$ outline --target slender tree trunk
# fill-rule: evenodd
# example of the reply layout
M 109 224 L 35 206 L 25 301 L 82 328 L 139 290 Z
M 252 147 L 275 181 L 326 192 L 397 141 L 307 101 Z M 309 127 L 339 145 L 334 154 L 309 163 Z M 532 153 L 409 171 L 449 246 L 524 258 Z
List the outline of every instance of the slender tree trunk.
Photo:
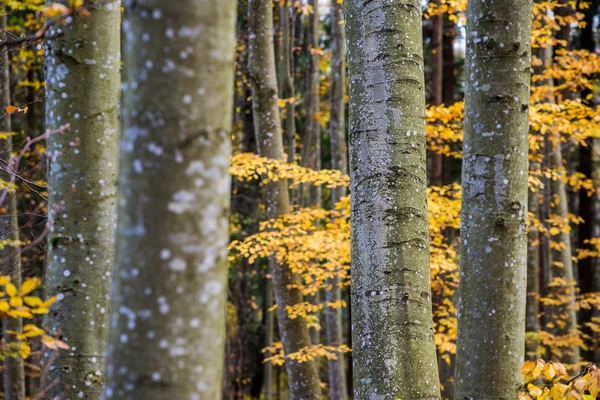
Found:
M 25 397 L 25 383 L 23 359 L 19 357 L 15 358 L 6 356 L 4 362 L 4 400 L 19 400 Z M 7 211 L 2 217 L 0 240 L 20 240 L 18 220 L 17 200 L 15 191 L 7 197 L 5 207 Z M 22 272 L 20 255 L 14 247 L 8 246 L 0 254 L 3 259 L 8 257 L 8 261 L 2 268 L 2 274 L 10 276 L 12 281 L 19 288 L 22 280 Z M 10 105 L 10 65 L 7 51 L 3 51 L 0 55 L 0 111 Z M 9 318 L 4 320 L 2 324 L 4 340 L 7 344 L 16 342 L 15 336 L 6 332 L 10 331 L 22 332 L 23 325 L 22 318 Z M 0 141 L 1 156 L 6 165 L 11 165 L 11 157 L 13 150 L 12 138 L 10 134 L 6 139 Z M 0 6 L 0 27 L 4 33 L 7 26 L 7 17 L 4 2 Z M 11 119 L 7 117 L 0 120 L 0 132 L 12 132 Z M 11 177 L 4 173 L 3 179 L 8 182 Z
M 565 283 L 553 287 L 550 289 L 558 300 L 562 301 L 561 305 L 552 307 L 550 311 L 554 328 L 553 332 L 556 336 L 577 335 L 577 323 L 575 301 L 575 292 L 570 232 L 562 231 L 556 235 L 552 236 L 552 240 L 562 244 L 562 248 L 552 247 L 551 280 L 560 279 Z M 550 206 L 550 213 L 558 217 L 568 225 L 568 206 L 566 184 L 562 177 L 549 182 L 551 195 Z M 555 171 L 564 171 L 559 133 L 556 133 L 549 156 L 549 167 Z M 578 346 L 561 348 L 562 355 L 558 358 L 562 363 L 573 364 L 579 362 L 580 350 Z
M 331 87 L 330 144 L 332 169 L 340 170 L 344 174 L 348 174 L 347 149 L 345 127 L 345 108 L 346 62 L 345 32 L 343 22 L 343 12 L 342 5 L 336 0 L 331 0 L 331 49 L 332 53 L 331 68 L 332 72 Z M 329 396 L 330 400 L 344 400 L 348 399 L 344 359 L 344 355 L 340 352 L 337 359 L 328 361 Z M 343 345 L 342 308 L 336 308 L 326 307 L 325 312 L 325 325 L 327 345 L 336 346 Z M 330 281 L 332 288 L 326 292 L 326 301 L 331 302 L 339 302 L 342 298 L 339 276 Z M 335 208 L 335 203 L 348 194 L 346 188 L 340 186 L 332 190 L 332 204 Z
M 454 103 L 455 85 L 455 65 L 454 46 L 454 42 L 456 35 L 456 28 L 454 23 L 449 20 L 447 16 L 444 16 L 444 18 L 443 48 L 443 104 L 450 105 Z
M 433 29 L 431 43 L 432 51 L 431 91 L 430 105 L 437 106 L 442 104 L 443 98 L 443 15 L 437 15 L 432 18 L 432 23 Z M 431 159 L 430 182 L 432 186 L 443 186 L 443 156 L 435 152 L 431 152 Z M 439 4 L 439 0 L 435 1 Z
M 51 26 L 45 52 L 46 92 L 46 128 L 55 129 L 68 122 L 72 127 L 64 134 L 50 136 L 47 149 L 51 159 L 48 175 L 49 197 L 49 218 L 53 223 L 48 239 L 48 246 L 46 283 L 48 297 L 58 295 L 61 300 L 44 319 L 51 332 L 58 332 L 72 348 L 55 361 L 48 376 L 49 382 L 58 377 L 60 383 L 50 392 L 54 396 L 73 398 L 77 396 L 94 399 L 101 396 L 108 334 L 108 315 L 111 274 L 114 258 L 114 229 L 116 218 L 116 182 L 119 130 L 120 48 L 120 1 L 109 1 L 91 8 L 91 16 L 73 15 L 69 24 Z M 69 5 L 70 1 L 62 0 L 62 4 Z M 47 0 L 49 5 L 56 0 Z
M 271 279 L 267 278 L 265 283 L 264 302 L 264 323 L 265 333 L 264 342 L 265 346 L 270 346 L 274 340 L 274 316 L 273 312 L 269 310 L 273 305 L 273 283 Z M 273 364 L 269 362 L 264 364 L 263 396 L 264 400 L 271 400 L 272 396 L 273 370 Z M 270 259 L 268 263 L 273 263 Z M 272 269 L 271 264 L 269 269 Z
M 229 157 L 233 103 L 232 88 L 234 72 L 235 21 L 236 3 L 232 0 L 181 0 L 177 1 L 153 0 L 142 4 L 135 0 L 126 0 L 125 36 L 123 134 L 121 146 L 119 221 L 117 231 L 117 254 L 112 306 L 108 372 L 105 393 L 106 399 L 216 399 L 221 397 L 224 353 L 226 284 L 230 193 Z
M 537 228 L 530 228 L 528 232 L 527 269 L 527 289 L 526 312 L 526 320 L 525 325 L 526 333 L 537 335 L 541 329 L 540 318 L 540 305 L 539 301 L 540 297 L 540 286 L 539 275 L 540 259 L 540 235 Z M 526 338 L 525 358 L 529 360 L 537 360 L 540 354 L 539 349 L 540 344 L 539 340 L 532 338 Z M 529 211 L 535 218 L 540 219 L 539 201 L 540 201 L 539 193 L 535 192 L 529 191 L 528 204 Z M 531 170 L 540 170 L 539 162 L 531 166 Z
M 459 292 L 456 389 L 456 399 L 513 399 L 522 381 L 520 367 L 524 358 L 527 262 L 528 120 L 530 87 L 531 31 L 532 0 L 472 0 L 468 2 L 467 20 L 466 93 L 462 175 L 463 193 L 461 223 L 461 268 Z
M 249 61 L 249 72 L 253 83 L 252 92 L 254 121 L 259 153 L 263 157 L 281 160 L 286 159 L 283 148 L 278 103 L 278 94 L 274 63 L 273 41 L 271 32 L 273 24 L 272 15 L 272 2 L 268 0 L 250 0 L 248 10 L 250 30 Z M 272 262 L 271 269 L 275 299 L 278 306 L 278 323 L 285 354 L 293 353 L 312 345 L 306 320 L 300 318 L 290 319 L 285 307 L 300 303 L 303 299 L 302 293 L 297 289 L 287 287 L 298 282 L 300 278 L 286 265 L 282 265 Z M 299 362 L 286 357 L 286 363 L 291 399 L 313 400 L 321 398 L 321 393 L 317 365 L 315 361 Z M 289 212 L 289 195 L 287 181 L 281 180 L 267 183 L 264 188 L 267 218 L 275 218 Z
M 352 194 L 351 220 L 352 224 L 352 298 L 354 399 L 440 399 L 439 383 L 432 323 L 429 259 L 429 242 L 426 193 L 425 106 L 421 17 L 421 2 L 414 0 L 407 2 L 376 0 L 371 1 L 345 0 L 344 4 L 347 27 L 350 91 L 350 163 Z
M 302 166 L 317 170 L 321 169 L 321 128 L 318 117 L 320 109 L 319 78 L 319 68 L 320 56 L 318 51 L 319 47 L 319 7 L 318 0 L 309 0 L 309 4 L 313 7 L 314 12 L 310 14 L 308 19 L 307 42 L 308 51 L 310 52 L 308 66 L 306 72 L 306 99 L 305 103 L 306 111 L 306 132 L 303 144 L 301 162 Z M 302 205 L 317 206 L 321 205 L 322 199 L 321 186 L 307 186 L 305 185 L 300 203 Z M 314 330 L 311 334 L 315 335 Z
M 290 5 L 289 0 L 285 0 L 280 10 L 280 17 L 282 33 L 282 54 L 280 72 L 280 89 L 281 97 L 285 99 L 290 99 L 294 98 L 295 94 L 294 82 L 292 74 L 293 55 L 292 48 L 292 37 L 293 19 L 290 18 Z M 284 124 L 287 159 L 290 163 L 295 161 L 296 136 L 295 119 L 295 101 L 290 100 L 285 104 L 286 116 Z

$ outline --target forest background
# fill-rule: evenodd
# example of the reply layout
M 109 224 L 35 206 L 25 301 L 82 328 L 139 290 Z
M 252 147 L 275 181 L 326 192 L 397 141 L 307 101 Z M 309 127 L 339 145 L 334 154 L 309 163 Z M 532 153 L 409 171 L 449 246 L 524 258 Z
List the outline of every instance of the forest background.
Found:
M 313 364 L 321 389 L 331 399 L 346 399 L 353 393 L 349 290 L 350 246 L 350 211 L 347 136 L 347 94 L 344 20 L 341 0 L 328 2 L 274 0 L 272 4 L 272 28 L 281 130 L 286 157 L 259 157 L 255 127 L 257 77 L 249 58 L 252 21 L 258 11 L 242 0 L 237 6 L 231 172 L 233 176 L 231 203 L 223 396 L 228 399 L 288 398 L 293 387 L 284 363 Z M 598 394 L 599 376 L 591 363 L 600 363 L 600 286 L 600 173 L 600 114 L 597 107 L 600 60 L 597 51 L 599 17 L 597 2 L 554 0 L 533 3 L 532 62 L 533 72 L 530 102 L 526 357 L 522 398 L 582 398 Z M 5 288 L 0 306 L 4 321 L 6 367 L 5 394 L 16 390 L 18 397 L 42 398 L 64 378 L 48 371 L 53 363 L 69 365 L 68 357 L 44 356 L 41 348 L 74 352 L 66 334 L 82 323 L 94 325 L 91 311 L 83 320 L 69 316 L 95 306 L 105 316 L 108 301 L 63 302 L 70 275 L 97 266 L 83 255 L 77 267 L 49 263 L 48 257 L 61 258 L 60 251 L 50 249 L 62 240 L 52 230 L 60 225 L 60 202 L 51 197 L 52 180 L 47 169 L 57 150 L 75 155 L 86 148 L 68 135 L 78 122 L 66 119 L 47 122 L 62 111 L 44 103 L 51 99 L 44 72 L 51 64 L 43 41 L 61 37 L 60 28 L 73 18 L 90 19 L 95 10 L 81 1 L 6 0 L 0 45 L 3 57 L 1 140 L 11 146 L 3 153 L 0 203 L 7 223 L 2 234 L 2 269 L 9 279 L 0 281 Z M 462 140 L 463 136 L 466 0 L 442 0 L 424 5 L 422 22 L 427 126 L 427 169 L 432 301 L 439 376 L 443 398 L 453 398 L 457 326 L 457 294 L 459 275 Z M 285 355 L 275 313 L 287 313 L 289 321 L 304 321 L 310 332 L 310 342 Z M 283 285 L 292 294 L 283 301 L 274 296 L 269 264 L 287 265 L 295 277 Z M 270 214 L 267 194 L 279 182 L 289 182 L 289 207 L 283 215 Z M 81 378 L 98 392 L 102 390 L 102 376 L 85 370 Z M 74 93 L 93 82 L 70 82 Z M 106 267 L 97 279 L 110 282 L 110 267 Z M 105 149 L 117 146 L 113 143 L 97 142 Z M 60 67 L 50 71 L 60 76 Z

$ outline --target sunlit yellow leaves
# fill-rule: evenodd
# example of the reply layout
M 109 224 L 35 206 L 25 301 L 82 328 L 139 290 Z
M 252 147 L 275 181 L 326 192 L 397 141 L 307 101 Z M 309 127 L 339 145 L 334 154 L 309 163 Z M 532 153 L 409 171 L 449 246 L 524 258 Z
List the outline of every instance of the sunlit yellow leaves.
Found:
M 301 167 L 295 163 L 287 163 L 283 161 L 261 157 L 251 153 L 242 153 L 234 156 L 231 161 L 230 168 L 231 174 L 242 180 L 246 180 L 263 179 L 263 182 L 272 181 L 277 181 L 283 179 L 290 179 L 292 182 L 292 187 L 302 184 L 306 184 L 318 186 L 332 187 L 341 186 L 349 187 L 349 177 L 336 170 L 322 170 L 318 171 L 307 168 Z
M 290 359 L 301 363 L 314 360 L 320 357 L 332 360 L 338 359 L 339 355 L 351 351 L 349 347 L 345 345 L 335 346 L 328 346 L 321 344 L 314 345 L 303 348 L 296 352 L 285 355 L 281 342 L 276 342 L 269 346 L 263 349 L 263 353 L 271 355 L 262 362 L 270 362 L 277 366 L 283 365 L 285 363 L 285 359 Z
M 599 392 L 598 385 L 600 376 L 600 372 L 595 365 L 589 364 L 582 369 L 578 376 L 571 378 L 567 373 L 567 369 L 563 364 L 556 362 L 546 363 L 540 359 L 535 362 L 531 361 L 526 361 L 523 365 L 521 371 L 527 383 L 524 390 L 519 395 L 519 399 L 542 400 L 580 400 L 595 399 Z

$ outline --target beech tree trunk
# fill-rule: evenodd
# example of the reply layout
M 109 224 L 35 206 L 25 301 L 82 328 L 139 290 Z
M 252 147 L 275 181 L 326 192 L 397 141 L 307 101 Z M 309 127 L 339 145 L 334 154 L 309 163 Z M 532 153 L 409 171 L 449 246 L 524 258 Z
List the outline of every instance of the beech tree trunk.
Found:
M 558 336 L 577 335 L 577 317 L 575 301 L 576 289 L 574 285 L 574 276 L 570 232 L 562 231 L 556 235 L 552 236 L 551 240 L 562 244 L 561 248 L 552 247 L 551 254 L 551 281 L 558 278 L 564 283 L 550 288 L 556 299 L 562 301 L 561 305 L 550 307 L 551 318 L 554 328 L 552 333 Z M 568 224 L 568 205 L 566 185 L 563 179 L 550 179 L 550 212 Z M 549 155 L 549 166 L 552 170 L 565 172 L 562 159 L 562 154 L 559 134 L 556 133 Z M 579 362 L 580 350 L 579 346 L 561 348 L 562 355 L 554 357 L 563 363 L 572 364 Z
M 307 45 L 309 53 L 309 59 L 306 74 L 306 91 L 305 95 L 306 119 L 305 125 L 306 127 L 302 150 L 301 165 L 305 167 L 317 170 L 321 170 L 321 128 L 319 120 L 320 105 L 319 80 L 319 68 L 320 56 L 318 51 L 319 47 L 319 7 L 318 0 L 309 0 L 309 4 L 313 7 L 314 12 L 308 16 L 307 39 Z M 322 192 L 320 186 L 313 186 L 303 185 L 304 187 L 301 193 L 301 197 L 300 206 L 320 206 L 322 201 Z M 313 339 L 318 338 L 318 331 L 312 330 Z M 318 294 L 314 297 L 318 300 Z
M 330 139 L 332 169 L 340 170 L 344 174 L 348 174 L 347 148 L 345 128 L 346 54 L 344 22 L 342 5 L 336 0 L 332 0 L 330 13 L 331 17 L 331 49 L 332 53 L 331 68 L 332 73 L 331 82 L 331 90 Z M 328 361 L 329 396 L 330 400 L 346 400 L 348 397 L 344 359 L 344 355 L 340 352 L 337 359 Z M 342 308 L 325 307 L 325 325 L 327 345 L 332 346 L 339 346 L 343 343 Z M 342 298 L 339 277 L 330 281 L 332 288 L 326 291 L 326 301 L 331 302 L 339 302 Z M 332 188 L 332 205 L 347 195 L 347 190 L 343 187 Z
M 287 161 L 291 163 L 295 161 L 296 136 L 295 111 L 295 101 L 289 100 L 295 97 L 295 93 L 294 82 L 292 74 L 293 57 L 292 46 L 293 34 L 292 36 L 293 20 L 290 16 L 290 4 L 291 0 L 285 0 L 280 10 L 280 17 L 282 33 L 282 51 L 280 73 L 280 88 L 281 98 L 288 99 L 285 107 L 286 115 L 284 126 L 287 157 Z
M 119 214 L 107 381 L 104 394 L 106 399 L 221 399 L 223 374 L 227 273 L 227 245 L 229 238 L 230 175 L 229 171 L 231 126 L 232 122 L 236 3 L 232 0 L 180 0 L 176 2 L 165 0 L 126 1 L 125 42 L 123 105 L 123 134 L 120 163 Z
M 280 160 L 286 159 L 283 147 L 278 102 L 278 93 L 275 66 L 272 31 L 273 24 L 272 11 L 272 2 L 268 0 L 249 0 L 248 15 L 250 30 L 249 59 L 249 72 L 252 83 L 253 114 L 259 154 L 264 157 Z M 302 293 L 297 289 L 287 287 L 299 282 L 299 278 L 288 266 L 271 262 L 271 272 L 278 317 L 279 330 L 285 354 L 293 353 L 310 346 L 311 341 L 306 320 L 302 318 L 290 319 L 286 307 L 303 301 Z M 286 357 L 286 364 L 291 399 L 313 400 L 322 398 L 316 361 L 299 362 Z M 288 185 L 284 179 L 275 182 L 271 181 L 264 186 L 264 193 L 267 217 L 273 219 L 290 211 Z
M 49 370 L 48 383 L 58 377 L 59 383 L 49 392 L 53 397 L 98 399 L 101 395 L 104 378 L 106 348 L 107 344 L 109 297 L 114 257 L 116 210 L 116 178 L 118 161 L 120 70 L 120 2 L 115 0 L 90 7 L 91 16 L 73 15 L 67 25 L 53 25 L 48 32 L 45 55 L 46 91 L 46 128 L 55 129 L 68 122 L 71 127 L 64 133 L 50 136 L 47 143 L 47 152 L 50 157 L 48 176 L 49 198 L 49 219 L 53 222 L 48 239 L 46 282 L 48 297 L 57 295 L 60 300 L 44 318 L 51 332 L 59 332 L 62 338 L 72 349 L 62 353 Z M 68 6 L 70 1 L 62 0 L 58 2 Z M 48 0 L 46 4 L 53 4 L 56 0 Z
M 463 194 L 461 220 L 461 263 L 458 316 L 456 399 L 513 399 L 522 381 L 520 370 L 524 355 L 527 261 L 528 145 L 528 119 L 531 67 L 531 26 L 532 0 L 471 0 L 468 5 L 467 18 L 466 93 L 462 176 Z
M 443 15 L 437 15 L 432 18 L 432 37 L 431 42 L 432 52 L 431 89 L 431 93 L 430 104 L 434 106 L 442 105 L 443 99 Z M 443 168 L 444 162 L 442 154 L 431 152 L 431 159 L 430 182 L 432 186 L 443 186 Z M 439 4 L 439 0 L 435 1 Z
M 4 400 L 19 400 L 25 398 L 25 386 L 24 365 L 22 357 L 15 358 L 6 356 L 4 360 Z M 10 240 L 19 241 L 20 237 L 19 230 L 16 192 L 12 192 L 6 198 L 6 204 L 2 205 L 6 210 L 6 214 L 2 216 L 0 227 L 0 240 Z M 6 246 L 0 253 L 2 259 L 8 258 L 7 262 L 2 267 L 2 274 L 9 276 L 14 284 L 19 288 L 22 282 L 22 272 L 20 254 L 13 246 Z M 0 56 L 0 110 L 4 111 L 6 107 L 10 105 L 10 69 L 8 51 L 1 51 Z M 22 332 L 23 325 L 22 318 L 8 318 L 3 320 L 2 325 L 5 343 L 18 342 L 15 336 L 6 332 L 10 331 Z M 13 150 L 12 136 L 9 135 L 6 139 L 0 141 L 0 146 L 2 158 L 5 165 L 11 165 L 11 157 Z M 0 119 L 0 132 L 12 132 L 12 126 L 10 116 Z M 4 33 L 7 26 L 7 17 L 4 2 L 0 6 L 0 28 Z M 10 181 L 10 175 L 2 173 L 4 181 Z
M 429 258 L 429 242 L 426 193 L 427 185 L 425 136 L 425 102 L 420 1 L 346 0 L 344 4 L 347 28 L 350 92 L 350 115 L 349 130 L 352 207 L 351 213 L 352 231 L 352 299 L 354 398 L 358 400 L 369 399 L 440 399 L 439 382 L 432 323 Z
M 525 324 L 526 334 L 534 335 L 538 335 L 541 329 L 540 318 L 540 279 L 540 235 L 537 228 L 530 228 L 528 232 L 527 269 L 527 288 L 526 311 L 526 322 Z M 539 351 L 540 341 L 531 337 L 526 339 L 526 351 L 525 355 L 526 359 L 536 361 L 539 357 Z M 528 205 L 529 212 L 533 214 L 535 218 L 540 219 L 540 214 L 539 204 L 540 198 L 539 193 L 530 191 L 529 190 Z M 532 165 L 532 170 L 539 170 L 540 166 L 537 162 L 536 164 Z

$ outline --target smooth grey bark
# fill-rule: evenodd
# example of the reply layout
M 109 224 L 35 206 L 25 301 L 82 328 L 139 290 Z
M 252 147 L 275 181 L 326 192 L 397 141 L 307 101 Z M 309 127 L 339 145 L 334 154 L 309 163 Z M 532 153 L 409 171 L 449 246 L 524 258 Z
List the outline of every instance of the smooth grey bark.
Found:
M 468 5 L 467 20 L 466 93 L 462 176 L 463 194 L 461 217 L 461 260 L 458 317 L 456 399 L 514 399 L 522 381 L 520 370 L 524 354 L 527 258 L 528 136 L 528 119 L 531 67 L 531 26 L 532 0 L 471 0 Z
M 347 148 L 345 128 L 346 59 L 345 32 L 344 26 L 343 7 L 337 0 L 331 0 L 331 45 L 332 57 L 331 61 L 330 140 L 332 169 L 336 169 L 344 174 L 348 174 Z M 330 400 L 346 400 L 348 397 L 345 366 L 343 353 L 339 353 L 336 360 L 328 360 L 328 374 L 329 396 Z M 342 321 L 342 308 L 336 308 L 326 307 L 324 312 L 325 316 L 325 328 L 327 345 L 336 347 L 344 344 Z M 326 291 L 326 301 L 331 302 L 339 302 L 342 298 L 339 276 L 330 280 L 331 289 Z M 332 206 L 335 207 L 335 203 L 347 195 L 347 189 L 341 186 L 332 189 Z
M 18 400 L 25 397 L 24 360 L 19 356 L 15 358 L 6 356 L 4 362 L 4 372 L 3 376 L 5 400 Z M 6 198 L 6 214 L 2 216 L 2 221 L 0 235 L 0 240 L 10 240 L 19 241 L 20 237 L 19 230 L 16 192 L 12 192 Z M 10 276 L 13 284 L 20 288 L 22 281 L 22 272 L 20 254 L 13 246 L 6 246 L 0 253 L 1 259 L 7 259 L 6 263 L 2 268 L 2 274 Z M 10 69 L 8 51 L 2 51 L 0 55 L 0 110 L 4 111 L 6 107 L 10 105 Z M 2 322 L 3 334 L 5 343 L 19 343 L 14 336 L 6 332 L 10 331 L 22 332 L 23 324 L 22 318 L 7 318 Z M 9 135 L 6 139 L 0 141 L 1 156 L 5 165 L 12 165 L 11 158 L 13 150 L 12 136 Z M 0 5 L 0 28 L 4 33 L 7 26 L 7 16 L 4 1 Z M 12 126 L 10 117 L 0 119 L 0 132 L 12 132 Z M 10 181 L 10 176 L 4 173 L 2 177 L 5 181 Z
M 293 20 L 290 16 L 290 4 L 291 0 L 285 0 L 280 9 L 280 21 L 282 33 L 282 50 L 280 67 L 279 84 L 279 88 L 280 96 L 284 99 L 295 98 L 295 93 L 294 82 L 292 74 L 293 57 L 292 46 L 292 37 Z M 295 161 L 296 136 L 295 113 L 295 100 L 286 103 L 286 117 L 284 123 L 285 137 L 287 157 L 287 161 L 291 163 Z
M 352 204 L 351 217 L 352 282 L 351 295 L 352 306 L 354 399 L 440 399 L 439 382 L 433 331 L 429 260 L 429 241 L 426 192 L 425 105 L 421 19 L 421 5 L 420 1 L 378 0 L 345 0 L 344 4 L 347 28 L 350 93 L 350 109 L 349 136 Z
M 552 333 L 557 336 L 577 335 L 577 316 L 575 300 L 576 290 L 574 283 L 574 276 L 570 232 L 561 231 L 556 235 L 551 237 L 551 240 L 562 244 L 564 246 L 559 249 L 553 246 L 551 250 L 551 281 L 558 278 L 563 280 L 564 284 L 558 284 L 550 288 L 556 300 L 562 300 L 563 304 L 550 307 L 551 321 L 554 326 Z M 568 205 L 566 185 L 561 173 L 560 178 L 550 180 L 550 212 L 568 224 Z M 560 133 L 556 133 L 551 145 L 549 156 L 549 167 L 555 171 L 565 171 L 563 164 L 560 140 Z M 556 358 L 563 363 L 572 364 L 579 362 L 580 356 L 580 348 L 576 346 L 561 348 L 562 354 Z
M 225 332 L 225 311 L 227 276 L 227 252 L 231 178 L 228 170 L 231 148 L 230 139 L 232 122 L 236 4 L 234 0 L 180 0 L 176 2 L 165 0 L 126 0 L 125 4 L 126 16 L 124 23 L 125 44 L 124 55 L 125 81 L 123 87 L 123 136 L 120 154 L 119 218 L 117 232 L 117 252 L 111 314 L 111 328 L 105 399 L 220 399 L 222 392 Z
M 278 104 L 278 94 L 273 45 L 272 26 L 273 28 L 272 5 L 271 0 L 249 0 L 248 15 L 250 31 L 249 54 L 249 72 L 252 83 L 252 98 L 255 129 L 259 154 L 264 157 L 285 161 Z M 279 331 L 285 354 L 293 353 L 310 346 L 311 342 L 307 322 L 302 318 L 290 319 L 285 307 L 303 302 L 302 292 L 295 288 L 288 288 L 288 285 L 299 283 L 299 277 L 286 265 L 270 262 L 278 319 Z M 316 361 L 299 362 L 286 357 L 285 364 L 289 380 L 290 399 L 314 400 L 322 398 Z M 290 211 L 288 186 L 285 180 L 267 182 L 263 189 L 266 206 L 267 218 L 276 218 Z
M 541 329 L 540 318 L 540 289 L 539 272 L 540 262 L 540 234 L 536 226 L 535 228 L 529 228 L 528 234 L 527 265 L 527 287 L 526 310 L 526 320 L 525 325 L 526 333 L 533 335 L 538 335 Z M 526 359 L 536 361 L 539 357 L 539 351 L 540 341 L 533 338 L 526 339 L 525 355 Z M 540 219 L 540 209 L 539 204 L 540 200 L 539 193 L 530 190 L 528 196 L 528 210 L 535 218 Z M 532 165 L 532 170 L 540 170 L 539 162 Z
M 442 104 L 443 100 L 443 72 L 444 68 L 443 61 L 443 15 L 439 14 L 432 17 L 431 21 L 432 25 L 432 31 L 431 46 L 432 50 L 431 61 L 431 91 L 430 104 L 434 106 L 438 106 Z M 443 166 L 444 162 L 442 154 L 431 152 L 430 155 L 431 159 L 430 182 L 432 186 L 443 186 Z M 434 2 L 439 6 L 440 0 Z
M 51 390 L 50 395 L 70 399 L 81 397 L 96 399 L 100 397 L 104 380 L 105 360 L 108 330 L 108 315 L 111 274 L 114 258 L 114 233 L 116 218 L 116 178 L 118 158 L 119 123 L 118 112 L 120 81 L 120 2 L 115 0 L 96 5 L 89 0 L 91 16 L 72 15 L 66 25 L 54 25 L 49 29 L 45 52 L 46 102 L 45 120 L 47 129 L 53 130 L 68 122 L 71 128 L 62 134 L 51 135 L 47 143 L 50 164 L 48 174 L 49 200 L 49 219 L 53 222 L 48 239 L 46 285 L 48 298 L 57 295 L 60 300 L 45 317 L 45 323 L 52 332 L 58 332 L 71 349 L 62 353 L 51 367 L 48 376 L 49 382 L 57 378 L 61 381 Z M 63 0 L 59 2 L 68 6 L 70 1 Z M 47 361 L 51 355 L 47 351 L 44 356 Z M 56 2 L 48 0 L 47 5 Z

